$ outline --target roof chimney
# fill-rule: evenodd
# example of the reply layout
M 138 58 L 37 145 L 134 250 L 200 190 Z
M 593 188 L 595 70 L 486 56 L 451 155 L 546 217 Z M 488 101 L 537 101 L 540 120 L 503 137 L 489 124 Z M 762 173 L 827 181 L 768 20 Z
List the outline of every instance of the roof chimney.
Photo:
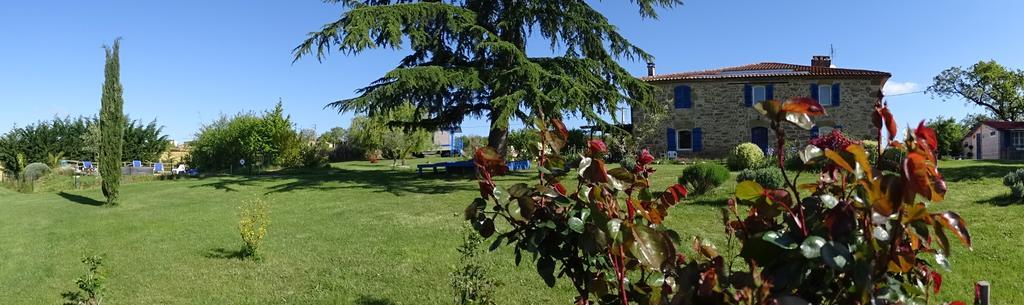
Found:
M 656 72 L 656 66 L 654 62 L 648 62 L 647 65 L 648 76 L 655 76 Z
M 812 57 L 811 66 L 814 67 L 826 67 L 826 68 L 831 66 L 831 56 L 828 56 L 816 55 Z

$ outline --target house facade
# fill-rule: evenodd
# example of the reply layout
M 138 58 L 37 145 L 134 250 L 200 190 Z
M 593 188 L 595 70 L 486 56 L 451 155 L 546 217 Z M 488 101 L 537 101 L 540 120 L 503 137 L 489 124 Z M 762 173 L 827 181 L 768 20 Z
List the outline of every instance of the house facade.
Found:
M 766 151 L 775 143 L 775 136 L 769 129 L 769 122 L 752 107 L 757 103 L 769 99 L 784 99 L 797 96 L 809 96 L 815 98 L 825 107 L 827 115 L 815 118 L 817 126 L 809 132 L 787 124 L 786 133 L 788 140 L 803 143 L 819 134 L 825 134 L 836 128 L 856 138 L 875 138 L 877 132 L 872 123 L 873 106 L 880 96 L 882 88 L 891 75 L 885 72 L 832 67 L 829 56 L 814 56 L 810 66 L 780 63 L 760 63 L 720 69 L 657 75 L 653 64 L 649 64 L 648 76 L 641 79 L 658 87 L 657 100 L 670 108 L 661 133 L 645 139 L 646 146 L 653 152 L 662 152 L 662 156 L 674 154 L 681 157 L 723 157 L 738 144 L 751 141 Z M 634 109 L 631 114 L 634 125 L 644 123 L 645 115 L 640 109 Z
M 976 125 L 969 131 L 961 142 L 963 149 L 963 158 L 967 159 L 988 160 L 1024 160 L 1024 122 L 990 121 L 985 121 Z

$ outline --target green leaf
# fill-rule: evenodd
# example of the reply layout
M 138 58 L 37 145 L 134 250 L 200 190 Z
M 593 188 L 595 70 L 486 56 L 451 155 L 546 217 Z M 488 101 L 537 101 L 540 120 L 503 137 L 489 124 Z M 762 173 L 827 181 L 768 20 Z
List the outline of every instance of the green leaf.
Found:
M 605 252 L 608 246 L 608 237 L 606 233 L 595 225 L 591 223 L 586 223 L 582 239 L 581 239 L 583 251 L 590 255 L 599 255 Z
M 761 185 L 756 182 L 752 181 L 743 181 L 737 185 L 736 190 L 736 197 L 742 201 L 750 203 L 759 201 L 760 199 L 764 197 L 764 189 Z
M 773 231 L 769 231 L 762 235 L 762 239 L 783 249 L 792 250 L 800 247 L 795 238 L 787 234 L 781 234 L 778 232 Z
M 849 264 L 853 263 L 853 257 L 846 245 L 832 241 L 822 246 L 821 251 L 821 255 L 824 262 L 831 267 L 837 270 L 844 270 Z
M 537 262 L 537 273 L 541 276 L 545 283 L 549 287 L 554 287 L 556 279 L 555 274 L 556 262 L 550 257 L 546 256 L 542 256 Z
M 824 238 L 817 236 L 808 236 L 803 242 L 800 246 L 801 252 L 805 258 L 816 258 L 821 256 L 821 249 L 827 242 Z
M 532 197 L 528 196 L 517 197 L 518 207 L 519 205 L 520 214 L 524 219 L 528 219 L 532 218 L 533 214 L 536 209 L 536 204 Z
M 508 193 L 511 197 L 516 198 L 526 196 L 532 194 L 532 189 L 525 183 L 518 183 L 513 185 L 508 188 Z
M 662 234 L 657 231 L 646 226 L 629 226 L 631 236 L 629 244 L 629 249 L 633 255 L 641 264 L 654 271 L 660 270 L 663 263 L 671 254 L 669 252 L 668 243 Z
M 608 171 L 608 174 L 614 178 L 628 185 L 631 185 L 635 183 L 635 176 L 630 172 L 624 168 L 618 167 L 620 168 L 615 168 Z
M 578 233 L 582 233 L 583 232 L 585 227 L 584 224 L 583 220 L 577 217 L 570 217 L 567 223 L 570 229 Z

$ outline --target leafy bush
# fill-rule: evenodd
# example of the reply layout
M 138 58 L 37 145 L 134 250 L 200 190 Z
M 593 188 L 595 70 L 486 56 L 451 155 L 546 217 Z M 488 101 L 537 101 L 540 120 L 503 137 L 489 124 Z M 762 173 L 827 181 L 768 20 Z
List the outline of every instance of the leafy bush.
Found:
M 47 165 L 43 163 L 32 163 L 25 167 L 23 176 L 26 182 L 33 182 L 51 173 L 51 168 Z
M 507 137 L 507 143 L 510 149 L 510 153 L 509 157 L 516 160 L 533 160 L 538 157 L 536 144 L 540 141 L 539 132 L 531 128 L 525 128 L 517 130 L 510 131 Z M 515 154 L 511 154 L 513 147 Z
M 729 170 L 724 166 L 716 163 L 704 162 L 692 165 L 684 168 L 682 174 L 679 178 L 679 184 L 688 185 L 691 192 L 697 195 L 704 194 L 719 186 L 729 178 Z
M 90 272 L 74 280 L 79 289 L 74 291 L 68 291 L 61 294 L 64 299 L 64 305 L 101 305 L 103 300 L 102 296 L 105 289 L 106 275 L 105 268 L 103 268 L 103 256 L 96 256 L 87 257 L 82 259 L 82 263 L 87 264 Z
M 863 140 L 861 142 L 864 149 L 868 155 L 868 161 L 872 164 L 877 165 L 879 155 L 878 151 L 879 143 L 873 140 Z
M 461 255 L 461 260 L 462 266 L 450 274 L 451 280 L 450 284 L 453 292 L 454 304 L 459 305 L 495 305 L 495 300 L 494 291 L 497 284 L 495 281 L 489 278 L 486 268 L 480 262 L 478 256 L 482 252 L 479 248 L 484 239 L 480 234 L 474 231 L 468 229 L 463 243 L 458 249 Z
M 727 164 L 729 169 L 737 171 L 747 169 L 754 168 L 763 162 L 765 155 L 761 148 L 755 144 L 748 142 L 735 146 L 730 152 L 727 158 Z
M 878 169 L 893 172 L 899 172 L 901 171 L 903 159 L 907 157 L 907 152 L 901 149 L 893 147 L 889 147 L 884 150 L 882 154 L 878 159 L 877 164 Z
M 538 274 L 549 287 L 553 287 L 558 278 L 568 278 L 577 290 L 576 304 L 618 304 L 617 299 L 626 305 L 632 297 L 643 301 L 652 291 L 660 294 L 662 286 L 648 287 L 646 278 L 657 281 L 677 272 L 667 270 L 677 262 L 678 233 L 661 225 L 668 212 L 688 192 L 684 186 L 677 184 L 671 186 L 659 197 L 654 197 L 650 189 L 650 177 L 654 171 L 649 165 L 655 160 L 646 150 L 636 157 L 636 165 L 629 169 L 623 168 L 607 169 L 604 158 L 609 152 L 600 140 L 591 141 L 577 171 L 563 171 L 562 158 L 566 134 L 559 120 L 552 120 L 553 129 L 546 128 L 547 121 L 537 120 L 547 153 L 540 157 L 538 164 L 540 178 L 537 185 L 522 183 L 500 188 L 491 177 L 505 172 L 504 159 L 491 147 L 482 147 L 474 154 L 481 194 L 465 209 L 465 217 L 485 239 L 497 235 L 493 248 L 505 244 L 514 251 L 517 263 L 534 264 Z M 561 183 L 562 179 L 580 183 L 580 187 L 567 188 Z M 632 205 L 622 201 L 614 194 L 625 194 Z M 498 234 L 495 228 L 508 228 L 507 232 Z M 495 221 L 507 221 L 499 226 L 495 226 Z M 553 137 L 543 137 L 548 132 Z
M 1010 188 L 1012 197 L 1020 201 L 1024 201 L 1024 169 L 1016 169 L 1018 170 L 1009 173 L 1003 177 L 1003 184 Z
M 246 159 L 249 163 L 254 165 L 287 167 L 301 165 L 300 149 L 304 145 L 294 128 L 289 116 L 285 115 L 282 104 L 278 103 L 273 111 L 267 111 L 260 115 L 249 113 L 241 113 L 231 117 L 223 116 L 209 125 L 203 126 L 192 145 L 192 149 L 188 158 L 190 165 L 207 171 L 225 170 L 238 165 L 239 159 Z
M 240 211 L 239 230 L 244 244 L 241 253 L 242 257 L 260 259 L 260 254 L 259 249 L 267 233 L 269 222 L 269 206 L 263 199 L 253 199 L 255 200 L 246 201 L 239 207 Z
M 330 160 L 330 150 L 327 143 L 320 142 L 308 144 L 303 146 L 300 151 L 303 161 L 303 165 L 310 168 L 317 167 L 322 167 L 328 164 Z
M 747 169 L 740 172 L 736 180 L 737 182 L 750 181 L 756 182 L 764 187 L 774 189 L 781 188 L 784 184 L 784 180 L 782 172 L 778 167 L 763 167 L 765 168 Z

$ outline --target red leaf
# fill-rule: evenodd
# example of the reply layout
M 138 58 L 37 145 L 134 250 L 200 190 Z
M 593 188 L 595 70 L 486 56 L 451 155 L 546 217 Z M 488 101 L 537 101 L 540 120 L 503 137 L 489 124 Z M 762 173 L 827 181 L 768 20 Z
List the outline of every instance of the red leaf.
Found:
M 482 198 L 491 198 L 489 197 L 493 194 L 494 188 L 494 187 L 490 182 L 480 181 L 479 184 L 480 194 Z
M 492 174 L 501 175 L 507 172 L 507 167 L 503 158 L 497 152 L 494 148 L 486 146 L 477 149 L 474 155 L 474 162 L 478 169 L 484 170 Z
M 934 293 L 938 294 L 940 291 L 943 279 L 941 275 L 937 272 L 933 270 L 929 270 L 928 273 L 931 278 L 931 279 L 934 284 L 933 289 Z
M 607 170 L 606 170 L 604 161 L 599 159 L 593 159 L 591 164 L 585 169 L 586 178 L 593 182 L 608 183 L 609 181 Z
M 872 113 L 872 120 L 873 124 L 877 129 L 881 130 L 883 127 L 883 118 L 882 111 L 883 107 L 880 101 L 876 101 L 875 105 L 874 106 L 874 110 Z
M 602 141 L 598 139 L 593 139 L 588 142 L 589 151 L 592 156 L 602 155 L 608 152 L 606 144 Z
M 789 113 L 797 113 L 806 114 L 810 116 L 820 116 L 826 114 L 825 109 L 821 106 L 819 102 L 812 98 L 806 97 L 797 97 L 786 100 L 783 104 L 782 111 Z
M 880 110 L 881 117 L 884 121 L 884 124 L 887 129 L 888 133 L 888 137 L 890 141 L 894 140 L 898 131 L 896 122 L 892 114 L 888 108 L 886 103 Z
M 568 138 L 568 132 L 565 125 L 564 124 L 561 120 L 555 118 L 551 118 L 550 122 L 555 128 L 559 135 L 563 140 L 567 140 Z
M 942 201 L 947 189 L 944 181 L 941 175 L 937 170 L 934 163 L 930 160 L 929 156 L 919 151 L 914 151 L 909 153 L 904 161 L 904 177 L 909 182 L 907 186 L 917 193 L 933 202 L 937 202 Z
M 567 195 L 567 189 L 560 183 L 555 183 L 553 186 L 558 193 L 564 196 Z
M 936 150 L 938 145 L 936 133 L 930 128 L 926 127 L 924 119 L 919 124 L 919 125 L 915 131 L 915 136 L 920 144 L 927 144 L 926 150 L 930 152 Z
M 673 206 L 677 203 L 682 199 L 686 197 L 688 193 L 687 189 L 683 185 L 679 184 L 674 185 L 669 187 L 666 191 L 662 193 L 661 199 L 662 203 L 666 206 Z
M 948 230 L 958 237 L 969 249 L 972 248 L 972 239 L 964 221 L 957 213 L 948 211 L 942 213 L 932 214 L 933 219 L 939 223 Z

